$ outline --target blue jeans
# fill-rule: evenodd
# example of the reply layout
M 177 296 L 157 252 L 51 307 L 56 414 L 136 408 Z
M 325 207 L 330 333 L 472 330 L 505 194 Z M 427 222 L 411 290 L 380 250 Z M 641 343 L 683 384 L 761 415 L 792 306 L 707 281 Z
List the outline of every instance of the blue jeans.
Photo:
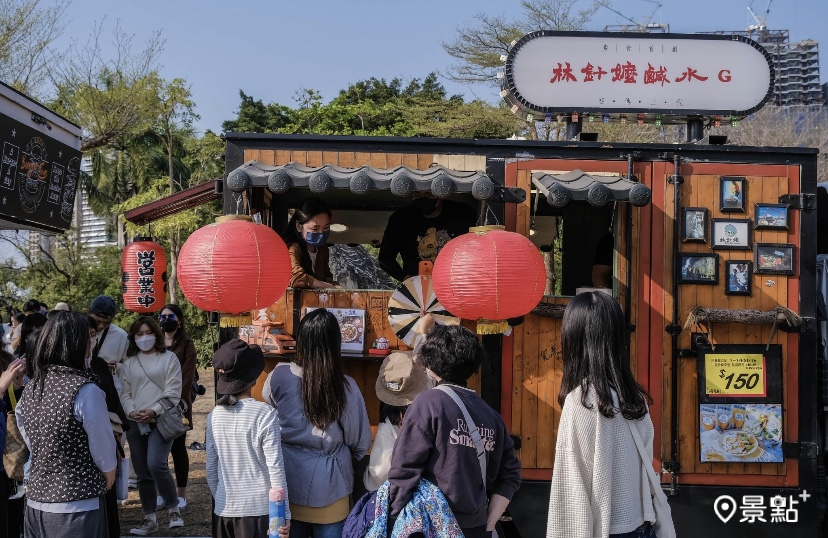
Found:
M 129 446 L 131 461 L 136 472 L 139 495 L 144 515 L 154 514 L 157 508 L 156 490 L 164 500 L 164 504 L 167 509 L 178 508 L 178 499 L 176 485 L 168 465 L 168 459 L 173 441 L 165 441 L 154 423 L 152 423 L 150 433 L 141 436 L 137 422 L 129 420 L 130 429 L 126 433 Z
M 328 524 L 317 524 L 304 522 L 295 520 L 291 520 L 291 524 L 289 538 L 341 538 L 345 520 L 339 522 Z
M 645 522 L 643 525 L 633 531 L 625 533 L 619 534 L 610 534 L 609 537 L 612 538 L 657 538 L 654 530 L 652 526 L 649 522 Z

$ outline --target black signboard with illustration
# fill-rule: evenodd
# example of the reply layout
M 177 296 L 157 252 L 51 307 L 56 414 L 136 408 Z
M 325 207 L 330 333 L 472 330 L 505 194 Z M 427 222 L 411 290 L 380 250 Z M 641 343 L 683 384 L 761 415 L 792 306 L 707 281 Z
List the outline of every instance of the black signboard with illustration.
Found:
M 708 346 L 698 346 L 699 417 L 700 462 L 732 462 L 736 463 L 757 462 L 782 462 L 783 419 L 782 414 L 782 349 L 780 345 L 731 344 L 716 346 L 715 350 Z
M 76 189 L 80 171 L 81 151 L 50 137 L 42 132 L 36 124 L 27 125 L 0 112 L 0 138 L 3 154 L 0 164 L 0 218 L 53 231 L 67 230 L 71 224 Z

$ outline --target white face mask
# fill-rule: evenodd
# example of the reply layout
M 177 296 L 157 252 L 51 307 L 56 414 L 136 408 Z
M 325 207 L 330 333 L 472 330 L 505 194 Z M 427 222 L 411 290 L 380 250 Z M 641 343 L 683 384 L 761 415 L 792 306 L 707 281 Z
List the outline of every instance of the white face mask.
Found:
M 145 352 L 151 351 L 155 347 L 156 341 L 156 337 L 153 335 L 143 335 L 135 338 L 135 343 L 139 349 Z

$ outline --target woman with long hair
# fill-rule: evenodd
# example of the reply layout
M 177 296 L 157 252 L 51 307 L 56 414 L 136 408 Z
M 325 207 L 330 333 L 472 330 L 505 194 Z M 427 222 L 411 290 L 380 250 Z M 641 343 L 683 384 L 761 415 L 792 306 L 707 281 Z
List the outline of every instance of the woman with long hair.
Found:
M 166 304 L 162 310 L 158 318 L 160 326 L 164 333 L 164 342 L 167 349 L 175 354 L 181 366 L 182 385 L 180 399 L 186 403 L 187 409 L 184 416 L 188 419 L 190 429 L 193 429 L 192 412 L 193 394 L 192 387 L 196 375 L 197 355 L 194 343 L 188 336 L 186 331 L 184 313 L 177 304 Z M 187 450 L 185 433 L 173 441 L 171 451 L 175 472 L 180 509 L 186 507 L 186 497 L 189 469 L 189 458 Z
M 25 388 L 16 410 L 17 424 L 31 452 L 31 466 L 26 494 L 27 498 L 24 532 L 25 537 L 107 537 L 108 533 L 104 494 L 114 484 L 116 467 L 116 451 L 104 394 L 96 385 L 93 376 L 86 372 L 86 358 L 90 352 L 89 324 L 85 315 L 69 312 L 59 312 L 46 322 L 28 359 L 33 372 L 32 378 Z
M 300 288 L 332 288 L 337 286 L 329 269 L 329 250 L 326 243 L 329 235 L 332 218 L 332 212 L 322 200 L 315 198 L 308 198 L 294 212 L 288 224 L 283 237 L 287 245 L 292 265 L 292 272 L 290 286 Z
M 19 336 L 15 350 L 15 355 L 21 357 L 26 355 L 27 347 L 27 341 L 30 335 L 38 329 L 44 326 L 47 321 L 47 317 L 39 312 L 36 312 L 25 316 L 25 317 L 21 323 Z
M 156 492 L 160 493 L 164 506 L 169 511 L 169 528 L 180 527 L 184 525 L 180 512 L 176 486 L 168 465 L 172 442 L 164 439 L 157 427 L 156 418 L 172 406 L 178 405 L 181 392 L 181 368 L 177 357 L 164 346 L 164 336 L 157 322 L 152 317 L 142 316 L 133 323 L 128 333 L 127 357 L 120 369 L 122 385 L 120 396 L 124 411 L 127 415 L 130 428 L 127 433 L 132 463 L 137 474 L 139 495 L 144 515 L 144 519 L 139 527 L 131 529 L 131 534 L 146 535 L 158 530 Z
M 355 381 L 343 373 L 341 353 L 341 334 L 337 319 L 325 309 L 317 309 L 306 314 L 299 325 L 296 337 L 296 355 L 293 363 L 279 363 L 270 374 L 263 390 L 263 398 L 278 410 L 292 520 L 290 536 L 294 538 L 340 538 L 349 509 L 349 497 L 352 491 L 354 478 L 352 458 L 362 459 L 371 445 L 371 432 L 364 400 Z
M 558 400 L 562 407 L 556 447 L 547 530 L 547 538 L 600 537 L 655 538 L 652 527 L 655 517 L 647 473 L 652 472 L 653 426 L 648 411 L 649 394 L 635 380 L 629 364 L 624 316 L 616 301 L 602 291 L 577 294 L 566 308 L 562 323 L 563 376 Z M 645 466 L 642 461 L 630 427 L 637 429 L 649 456 Z

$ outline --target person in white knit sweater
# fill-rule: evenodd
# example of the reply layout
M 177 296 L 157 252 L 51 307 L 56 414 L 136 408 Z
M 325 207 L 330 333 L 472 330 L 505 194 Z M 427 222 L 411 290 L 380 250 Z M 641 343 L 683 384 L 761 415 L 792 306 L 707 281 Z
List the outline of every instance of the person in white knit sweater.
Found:
M 652 525 L 655 521 L 655 514 L 650 494 L 648 472 L 654 472 L 651 463 L 643 464 L 628 424 L 638 430 L 651 461 L 654 430 L 647 406 L 650 396 L 633 378 L 625 343 L 625 326 L 623 313 L 614 299 L 600 291 L 578 294 L 566 308 L 562 324 L 563 375 L 559 397 L 562 410 L 557 439 L 546 537 L 554 538 L 656 538 Z

